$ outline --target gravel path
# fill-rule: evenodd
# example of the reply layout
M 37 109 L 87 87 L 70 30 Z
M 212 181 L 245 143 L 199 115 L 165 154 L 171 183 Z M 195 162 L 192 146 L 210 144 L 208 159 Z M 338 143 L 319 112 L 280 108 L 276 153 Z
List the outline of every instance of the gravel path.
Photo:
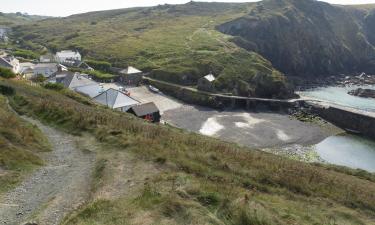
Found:
M 3 196 L 0 200 L 0 224 L 14 225 L 23 224 L 27 222 L 34 221 L 41 225 L 50 225 L 59 224 L 66 215 L 81 205 L 89 196 L 92 169 L 94 164 L 94 154 L 87 151 L 81 151 L 77 144 L 80 141 L 75 137 L 46 126 L 37 121 L 28 118 L 24 118 L 28 121 L 38 126 L 43 133 L 47 136 L 52 146 L 52 152 L 44 153 L 40 156 L 44 159 L 46 165 L 35 172 L 16 188 Z

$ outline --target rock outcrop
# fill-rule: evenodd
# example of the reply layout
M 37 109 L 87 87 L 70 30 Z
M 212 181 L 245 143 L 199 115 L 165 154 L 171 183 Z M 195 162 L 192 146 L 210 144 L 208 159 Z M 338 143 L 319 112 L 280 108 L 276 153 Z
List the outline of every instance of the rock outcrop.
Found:
M 355 96 L 367 98 L 375 98 L 375 90 L 373 89 L 367 89 L 360 88 L 353 90 L 347 93 L 354 96 Z
M 365 72 L 371 74 L 375 74 L 375 37 L 373 32 L 375 21 L 375 10 L 371 8 L 367 11 L 359 7 L 339 6 L 313 0 L 265 0 L 260 2 L 247 15 L 223 24 L 217 27 L 218 31 L 234 36 L 233 41 L 238 45 L 248 50 L 256 51 L 270 61 L 279 70 L 288 75 L 298 76 L 337 75 L 342 73 Z

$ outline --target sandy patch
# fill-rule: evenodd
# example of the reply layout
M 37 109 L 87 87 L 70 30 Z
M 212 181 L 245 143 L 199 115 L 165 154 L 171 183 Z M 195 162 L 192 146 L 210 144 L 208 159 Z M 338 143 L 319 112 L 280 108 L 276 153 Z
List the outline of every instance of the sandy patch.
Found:
M 291 137 L 288 135 L 282 130 L 278 130 L 277 129 L 276 134 L 279 140 L 287 142 L 287 141 L 291 140 Z
M 223 129 L 224 129 L 224 126 L 218 123 L 216 117 L 210 117 L 212 118 L 208 118 L 207 120 L 203 125 L 199 131 L 200 133 L 208 136 L 212 136 L 216 134 Z

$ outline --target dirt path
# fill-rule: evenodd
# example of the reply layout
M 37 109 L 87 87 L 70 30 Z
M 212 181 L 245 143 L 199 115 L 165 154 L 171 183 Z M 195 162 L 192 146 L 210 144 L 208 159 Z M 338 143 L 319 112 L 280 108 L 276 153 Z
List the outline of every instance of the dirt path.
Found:
M 82 204 L 89 196 L 92 169 L 95 158 L 94 154 L 88 151 L 82 151 L 80 146 L 76 143 L 81 143 L 78 138 L 56 130 L 50 127 L 44 125 L 37 121 L 28 118 L 24 118 L 28 121 L 38 126 L 43 133 L 47 136 L 52 146 L 52 152 L 42 154 L 41 156 L 44 160 L 46 165 L 35 172 L 16 188 L 3 196 L 0 200 L 0 224 L 14 225 L 23 224 L 26 222 L 34 221 L 41 225 L 50 225 L 59 224 L 66 214 L 72 211 Z

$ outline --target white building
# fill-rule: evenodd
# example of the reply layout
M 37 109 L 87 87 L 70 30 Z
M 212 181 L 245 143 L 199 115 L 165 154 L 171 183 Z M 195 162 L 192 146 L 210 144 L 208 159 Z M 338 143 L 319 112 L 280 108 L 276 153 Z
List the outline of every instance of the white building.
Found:
M 75 52 L 70 50 L 63 50 L 65 51 L 57 52 L 55 58 L 56 56 L 56 60 L 58 63 L 65 64 L 66 62 L 77 61 L 81 61 L 82 59 L 82 58 L 79 52 Z
M 47 78 L 55 74 L 58 70 L 58 65 L 55 63 L 41 63 L 34 66 L 34 76 L 41 75 L 42 75 Z

